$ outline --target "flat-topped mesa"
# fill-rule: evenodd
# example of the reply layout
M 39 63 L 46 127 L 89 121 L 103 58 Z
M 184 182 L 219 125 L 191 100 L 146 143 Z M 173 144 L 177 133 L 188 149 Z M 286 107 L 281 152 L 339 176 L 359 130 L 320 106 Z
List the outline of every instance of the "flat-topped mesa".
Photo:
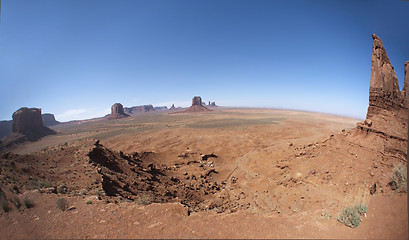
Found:
M 50 134 L 55 134 L 55 132 L 47 127 L 43 126 L 42 116 L 41 113 L 41 109 L 35 108 L 29 108 L 23 107 L 13 113 L 12 117 L 13 119 L 13 127 L 12 132 L 18 134 L 22 134 L 26 136 L 28 140 L 33 141 Z
M 373 48 L 371 60 L 372 61 L 371 74 L 369 93 L 369 105 L 365 122 L 357 124 L 358 128 L 364 129 L 368 131 L 380 133 L 384 135 L 407 141 L 408 117 L 408 103 L 406 90 L 408 87 L 408 77 L 406 74 L 404 88 L 402 92 L 400 91 L 398 81 L 393 67 L 391 64 L 383 44 L 380 38 L 373 33 Z M 409 71 L 408 61 L 405 64 L 405 72 Z
M 112 105 L 111 110 L 111 114 L 106 118 L 111 119 L 118 119 L 127 117 L 130 115 L 125 114 L 124 111 L 123 105 L 119 103 L 116 103 Z
M 44 127 L 45 126 L 53 126 L 58 124 L 61 122 L 56 121 L 56 120 L 54 115 L 49 113 L 44 113 L 46 114 L 42 114 L 42 119 Z

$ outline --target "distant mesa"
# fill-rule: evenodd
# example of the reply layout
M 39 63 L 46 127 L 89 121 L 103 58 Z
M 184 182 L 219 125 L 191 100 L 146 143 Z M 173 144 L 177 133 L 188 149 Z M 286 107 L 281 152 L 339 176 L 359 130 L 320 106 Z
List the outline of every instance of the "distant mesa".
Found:
M 133 115 L 135 114 L 148 112 L 155 111 L 153 105 L 142 105 L 140 106 L 126 107 L 125 106 L 124 111 L 126 114 Z
M 208 106 L 216 107 L 217 106 L 215 102 L 213 102 L 209 101 L 208 104 Z
M 158 111 L 165 111 L 170 110 L 166 107 L 168 106 L 158 106 L 153 108 L 155 109 L 153 110 Z
M 107 119 L 113 120 L 111 119 L 119 119 L 124 118 L 130 116 L 124 112 L 124 109 L 122 104 L 120 103 L 116 103 L 112 105 L 111 110 L 111 115 L 110 113 L 107 117 Z
M 8 136 L 12 133 L 13 123 L 13 121 L 11 120 L 7 121 L 0 121 L 0 138 Z
M 171 108 L 168 110 L 175 110 L 176 108 L 174 104 L 172 104 Z
M 56 134 L 56 132 L 43 125 L 42 117 L 41 113 L 41 109 L 35 108 L 29 108 L 23 107 L 12 114 L 13 121 L 2 121 L 1 125 L 7 127 L 5 128 L 10 129 L 11 124 L 11 132 L 8 136 L 3 138 L 1 143 L 0 150 L 5 149 L 12 147 L 17 144 L 22 143 L 26 141 L 35 141 L 47 135 Z
M 202 100 L 200 96 L 195 96 L 192 100 L 192 106 L 187 109 L 184 111 L 182 112 L 202 112 L 213 111 L 207 108 L 202 105 Z
M 0 121 L 0 138 L 6 137 L 10 135 L 13 131 L 13 120 L 7 120 L 5 121 Z M 43 125 L 47 127 L 54 126 L 58 124 L 60 124 L 60 122 L 56 120 L 53 114 L 49 113 L 46 113 L 41 115 Z
M 42 114 L 42 117 L 43 125 L 49 127 L 49 126 L 53 126 L 59 124 L 60 122 L 56 120 L 54 115 L 50 113 L 44 113 L 46 114 Z

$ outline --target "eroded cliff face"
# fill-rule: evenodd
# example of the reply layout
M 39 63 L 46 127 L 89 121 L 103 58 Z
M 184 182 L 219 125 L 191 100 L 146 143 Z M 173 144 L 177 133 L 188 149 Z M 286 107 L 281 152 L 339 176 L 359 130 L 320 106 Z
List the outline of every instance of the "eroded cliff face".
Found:
M 405 108 L 409 108 L 409 85 L 408 87 L 409 81 L 409 61 L 406 61 L 404 65 L 404 69 L 405 77 L 404 84 L 402 92 L 403 102 Z
M 374 34 L 372 35 L 373 41 L 372 62 L 369 95 L 369 105 L 365 122 L 361 125 L 368 130 L 381 133 L 387 136 L 405 140 L 407 141 L 408 117 L 407 97 L 406 92 L 408 78 L 406 74 L 404 88 L 401 93 L 398 80 L 393 67 L 391 64 L 381 39 Z M 406 70 L 407 63 L 405 63 L 405 68 Z
M 357 124 L 357 129 L 368 134 L 375 134 L 384 138 L 383 149 L 380 149 L 384 157 L 393 157 L 406 160 L 407 156 L 408 130 L 408 116 L 409 112 L 408 107 L 408 81 L 409 61 L 405 63 L 405 80 L 403 90 L 400 92 L 399 83 L 392 65 L 391 64 L 381 39 L 374 34 L 372 36 L 373 40 L 372 63 L 369 96 L 369 105 L 365 121 Z

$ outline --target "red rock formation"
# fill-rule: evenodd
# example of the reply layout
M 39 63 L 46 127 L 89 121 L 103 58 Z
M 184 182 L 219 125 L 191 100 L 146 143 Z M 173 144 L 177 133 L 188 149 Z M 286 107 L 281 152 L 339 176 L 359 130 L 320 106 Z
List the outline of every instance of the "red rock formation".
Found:
M 201 97 L 197 96 L 195 96 L 192 100 L 192 106 L 187 109 L 184 111 L 183 112 L 200 112 L 213 111 L 203 106 L 202 103 Z
M 386 135 L 396 137 L 400 139 L 407 139 L 408 117 L 408 110 L 404 103 L 404 93 L 399 91 L 399 84 L 393 67 L 390 62 L 382 42 L 380 38 L 373 33 L 373 44 L 372 61 L 371 76 L 369 94 L 369 105 L 365 122 L 362 124 L 365 126 L 376 132 L 381 132 Z
M 173 103 L 170 109 L 171 110 L 175 110 L 176 108 Z
M 409 61 L 406 61 L 404 65 L 404 69 L 405 77 L 404 84 L 402 92 L 403 102 L 404 100 L 404 106 L 407 108 L 409 108 L 409 74 Z
M 111 114 L 106 117 L 109 119 L 118 119 L 127 117 L 130 115 L 125 114 L 124 111 L 123 105 L 119 103 L 115 103 L 111 108 Z
M 195 96 L 192 100 L 192 106 L 198 105 L 202 106 L 202 100 L 200 96 Z
M 35 108 L 29 108 L 23 107 L 13 113 L 12 117 L 13 119 L 13 133 L 20 134 L 24 135 L 28 140 L 33 141 L 50 134 L 56 134 L 53 130 L 43 126 L 41 111 L 41 109 Z
M 396 75 L 387 55 L 386 51 L 380 38 L 373 33 L 373 44 L 372 61 L 371 76 L 369 94 L 369 105 L 365 122 L 357 123 L 357 129 L 369 133 L 374 133 L 385 138 L 385 147 L 383 153 L 398 156 L 407 157 L 408 125 L 408 118 L 407 91 L 408 77 L 406 73 L 403 91 L 399 91 L 399 84 Z M 405 72 L 408 72 L 408 62 L 405 62 Z

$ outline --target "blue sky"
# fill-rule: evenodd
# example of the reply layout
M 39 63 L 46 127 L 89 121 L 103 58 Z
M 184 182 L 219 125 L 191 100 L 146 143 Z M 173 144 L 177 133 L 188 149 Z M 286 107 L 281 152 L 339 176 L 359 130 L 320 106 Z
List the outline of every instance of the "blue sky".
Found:
M 114 1 L 94 0 L 2 0 L 1 5 L 0 44 L 0 120 L 9 120 L 14 111 L 23 106 L 42 108 L 43 113 L 55 113 L 57 120 L 64 121 L 102 116 L 108 113 L 112 103 L 121 102 L 125 107 L 146 104 L 188 106 L 193 96 L 200 95 L 204 101 L 215 101 L 219 105 L 229 106 L 274 107 L 307 110 L 364 118 L 367 111 L 371 61 L 372 41 L 371 34 L 376 33 L 383 41 L 402 88 L 404 77 L 403 63 L 409 59 L 409 2 L 396 0 L 381 1 L 347 0 L 340 1 L 314 0 L 272 0 L 268 1 L 216 0 L 122 0 Z

